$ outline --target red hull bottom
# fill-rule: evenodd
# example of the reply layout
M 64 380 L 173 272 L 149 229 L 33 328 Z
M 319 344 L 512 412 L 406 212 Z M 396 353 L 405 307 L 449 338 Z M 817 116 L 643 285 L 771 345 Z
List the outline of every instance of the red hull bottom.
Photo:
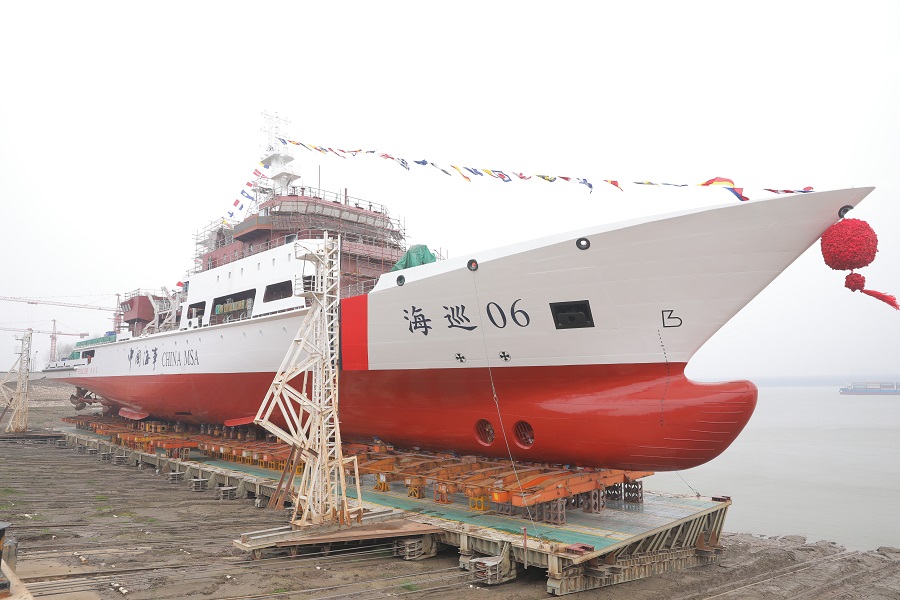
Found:
M 749 381 L 709 384 L 693 383 L 683 375 L 684 364 L 634 364 L 512 368 L 341 372 L 341 430 L 344 441 L 368 443 L 376 438 L 400 448 L 430 450 L 578 466 L 661 471 L 688 469 L 709 461 L 725 450 L 743 429 L 755 408 L 758 389 Z M 247 373 L 71 379 L 67 381 L 108 399 L 110 406 L 148 413 L 157 418 L 196 423 L 215 423 L 255 415 L 275 374 L 271 373 Z

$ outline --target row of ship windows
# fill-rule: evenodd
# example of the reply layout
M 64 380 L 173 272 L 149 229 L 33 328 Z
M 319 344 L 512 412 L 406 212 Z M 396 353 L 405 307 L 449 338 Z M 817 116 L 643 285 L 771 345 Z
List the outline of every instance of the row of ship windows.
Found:
M 220 316 L 225 317 L 239 312 L 247 317 L 251 316 L 257 292 L 256 288 L 250 288 L 243 291 L 216 298 L 212 301 L 211 308 L 212 317 Z M 294 285 L 292 281 L 287 280 L 268 285 L 264 289 L 262 300 L 263 304 L 294 297 Z M 206 314 L 207 302 L 201 301 L 189 305 L 187 313 L 189 319 L 200 319 Z M 315 284 L 314 276 L 303 276 L 303 283 L 304 291 L 313 289 Z

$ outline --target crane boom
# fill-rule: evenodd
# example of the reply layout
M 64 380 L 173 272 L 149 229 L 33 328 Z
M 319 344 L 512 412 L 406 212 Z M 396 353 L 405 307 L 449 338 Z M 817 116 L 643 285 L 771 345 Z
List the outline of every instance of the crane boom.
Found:
M 93 305 L 85 304 L 69 303 L 63 302 L 29 298 L 0 296 L 0 300 L 33 304 L 42 304 L 67 307 L 77 308 L 92 309 L 106 311 L 118 311 L 119 307 L 104 307 Z
M 82 338 L 87 337 L 91 334 L 85 332 L 77 333 L 70 333 L 55 331 L 57 332 L 44 330 L 30 329 L 34 333 L 40 334 L 61 335 L 78 336 Z M 25 328 L 18 328 L 0 327 L 0 331 L 5 331 L 24 332 L 30 330 Z

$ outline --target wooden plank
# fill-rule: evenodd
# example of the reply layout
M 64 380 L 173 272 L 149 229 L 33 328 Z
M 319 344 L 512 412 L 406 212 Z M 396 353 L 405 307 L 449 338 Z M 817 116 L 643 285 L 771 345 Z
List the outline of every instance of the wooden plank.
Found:
M 300 545 L 311 545 L 315 544 L 399 537 L 429 534 L 442 533 L 443 529 L 436 526 L 404 520 L 396 520 L 394 521 L 385 521 L 370 525 L 358 526 L 318 535 L 307 535 L 287 540 L 278 541 L 275 545 L 280 547 Z

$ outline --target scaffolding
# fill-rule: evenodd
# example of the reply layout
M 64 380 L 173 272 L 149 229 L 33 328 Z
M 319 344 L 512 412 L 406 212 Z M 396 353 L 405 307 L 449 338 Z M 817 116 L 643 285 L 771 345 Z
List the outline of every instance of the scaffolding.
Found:
M 272 501 L 292 491 L 294 475 L 302 463 L 301 481 L 295 495 L 292 525 L 295 529 L 324 524 L 349 525 L 362 520 L 362 501 L 356 457 L 343 458 L 338 416 L 339 288 L 340 238 L 333 238 L 326 233 L 315 251 L 299 243 L 294 246 L 297 259 L 315 262 L 316 272 L 312 290 L 306 291 L 302 278 L 295 283 L 295 295 L 306 296 L 312 304 L 259 409 L 254 422 L 294 448 Z M 356 490 L 356 507 L 349 507 L 347 489 L 347 473 L 351 468 Z M 294 387 L 290 382 L 302 375 L 300 386 Z
M 28 425 L 28 389 L 31 353 L 32 330 L 27 328 L 22 335 L 19 356 L 11 369 L 0 382 L 0 393 L 5 401 L 5 407 L 0 416 L 0 423 L 5 415 L 8 409 L 12 409 L 11 416 L 6 428 L 6 432 L 26 432 Z M 17 386 L 14 391 L 9 390 L 6 384 L 16 378 Z

